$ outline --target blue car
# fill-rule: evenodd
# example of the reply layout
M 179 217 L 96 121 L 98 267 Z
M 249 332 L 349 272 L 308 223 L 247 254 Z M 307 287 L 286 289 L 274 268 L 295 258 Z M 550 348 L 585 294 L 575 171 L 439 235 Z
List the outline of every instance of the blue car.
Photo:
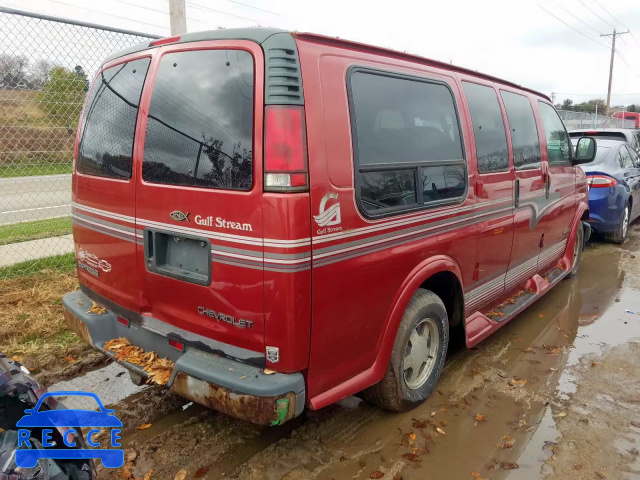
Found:
M 589 203 L 590 215 L 589 222 L 595 232 L 603 235 L 606 239 L 615 243 L 622 244 L 627 236 L 629 224 L 640 215 L 640 161 L 638 155 L 630 145 L 623 141 L 615 139 L 594 136 L 597 143 L 597 152 L 593 161 L 581 166 L 587 177 L 589 188 Z M 574 148 L 579 138 L 571 136 Z
M 43 394 L 34 408 L 24 410 L 25 414 L 15 425 L 20 429 L 74 427 L 95 427 L 120 428 L 124 425 L 114 414 L 114 410 L 105 408 L 95 393 L 79 392 L 57 391 Z M 56 459 L 90 459 L 99 458 L 104 466 L 108 468 L 118 468 L 124 464 L 124 454 L 122 449 L 105 449 L 95 448 L 73 449 L 51 448 L 16 449 L 16 463 L 23 468 L 33 468 L 41 458 Z M 40 407 L 45 399 L 54 396 L 87 396 L 93 398 L 99 407 L 99 411 L 76 409 L 52 410 L 39 411 Z M 91 445 L 96 445 L 89 434 L 86 441 Z

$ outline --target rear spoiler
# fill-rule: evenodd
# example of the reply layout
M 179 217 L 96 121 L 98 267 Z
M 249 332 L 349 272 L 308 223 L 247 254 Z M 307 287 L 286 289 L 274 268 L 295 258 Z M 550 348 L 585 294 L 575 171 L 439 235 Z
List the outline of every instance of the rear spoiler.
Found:
M 580 131 L 578 132 L 569 132 L 569 136 L 572 138 L 578 138 L 587 136 L 592 137 L 600 137 L 612 139 L 627 141 L 627 137 L 623 132 L 607 131 Z

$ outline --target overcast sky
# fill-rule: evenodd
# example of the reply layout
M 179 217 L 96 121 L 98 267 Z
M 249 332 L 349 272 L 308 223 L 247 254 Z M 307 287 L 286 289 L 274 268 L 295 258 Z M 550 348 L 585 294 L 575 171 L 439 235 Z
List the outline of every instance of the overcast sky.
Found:
M 622 56 L 616 55 L 614 70 L 612 105 L 640 103 L 640 0 L 442 0 L 400 0 L 380 2 L 360 0 L 194 0 L 186 1 L 188 31 L 261 25 L 326 34 L 409 52 L 495 75 L 550 94 L 556 91 L 556 102 L 571 98 L 578 103 L 595 97 L 606 98 L 610 56 L 610 41 L 598 35 L 629 28 L 632 33 L 619 37 L 616 46 Z M 168 0 L 103 0 L 99 2 L 76 0 L 0 0 L 1 5 L 165 36 L 169 35 Z

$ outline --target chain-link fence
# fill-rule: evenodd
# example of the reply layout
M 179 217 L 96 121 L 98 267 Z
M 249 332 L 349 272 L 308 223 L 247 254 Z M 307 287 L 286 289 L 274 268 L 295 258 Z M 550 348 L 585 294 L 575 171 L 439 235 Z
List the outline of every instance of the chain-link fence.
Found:
M 118 30 L 0 7 L 0 279 L 36 271 L 44 267 L 59 268 L 73 264 L 70 211 L 72 159 L 76 129 L 90 80 L 95 74 L 104 58 L 114 52 L 157 37 L 140 33 Z
M 558 110 L 559 114 L 568 130 L 591 128 L 635 128 L 635 121 L 627 119 L 609 117 L 592 113 L 582 112 L 567 110 Z

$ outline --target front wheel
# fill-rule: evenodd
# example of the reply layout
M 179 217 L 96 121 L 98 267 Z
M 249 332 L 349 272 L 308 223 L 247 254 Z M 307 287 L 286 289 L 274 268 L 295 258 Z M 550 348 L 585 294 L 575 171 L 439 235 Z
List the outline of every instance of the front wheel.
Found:
M 418 289 L 411 299 L 405 311 L 399 327 L 387 371 L 381 381 L 364 391 L 364 395 L 366 399 L 386 409 L 400 412 L 416 407 L 431 395 L 440 376 L 445 360 L 449 338 L 449 324 L 446 309 L 441 299 L 433 292 L 423 289 Z
M 612 242 L 618 244 L 623 244 L 627 236 L 630 218 L 631 210 L 631 204 L 627 203 L 624 210 L 620 223 L 617 230 L 607 238 Z

